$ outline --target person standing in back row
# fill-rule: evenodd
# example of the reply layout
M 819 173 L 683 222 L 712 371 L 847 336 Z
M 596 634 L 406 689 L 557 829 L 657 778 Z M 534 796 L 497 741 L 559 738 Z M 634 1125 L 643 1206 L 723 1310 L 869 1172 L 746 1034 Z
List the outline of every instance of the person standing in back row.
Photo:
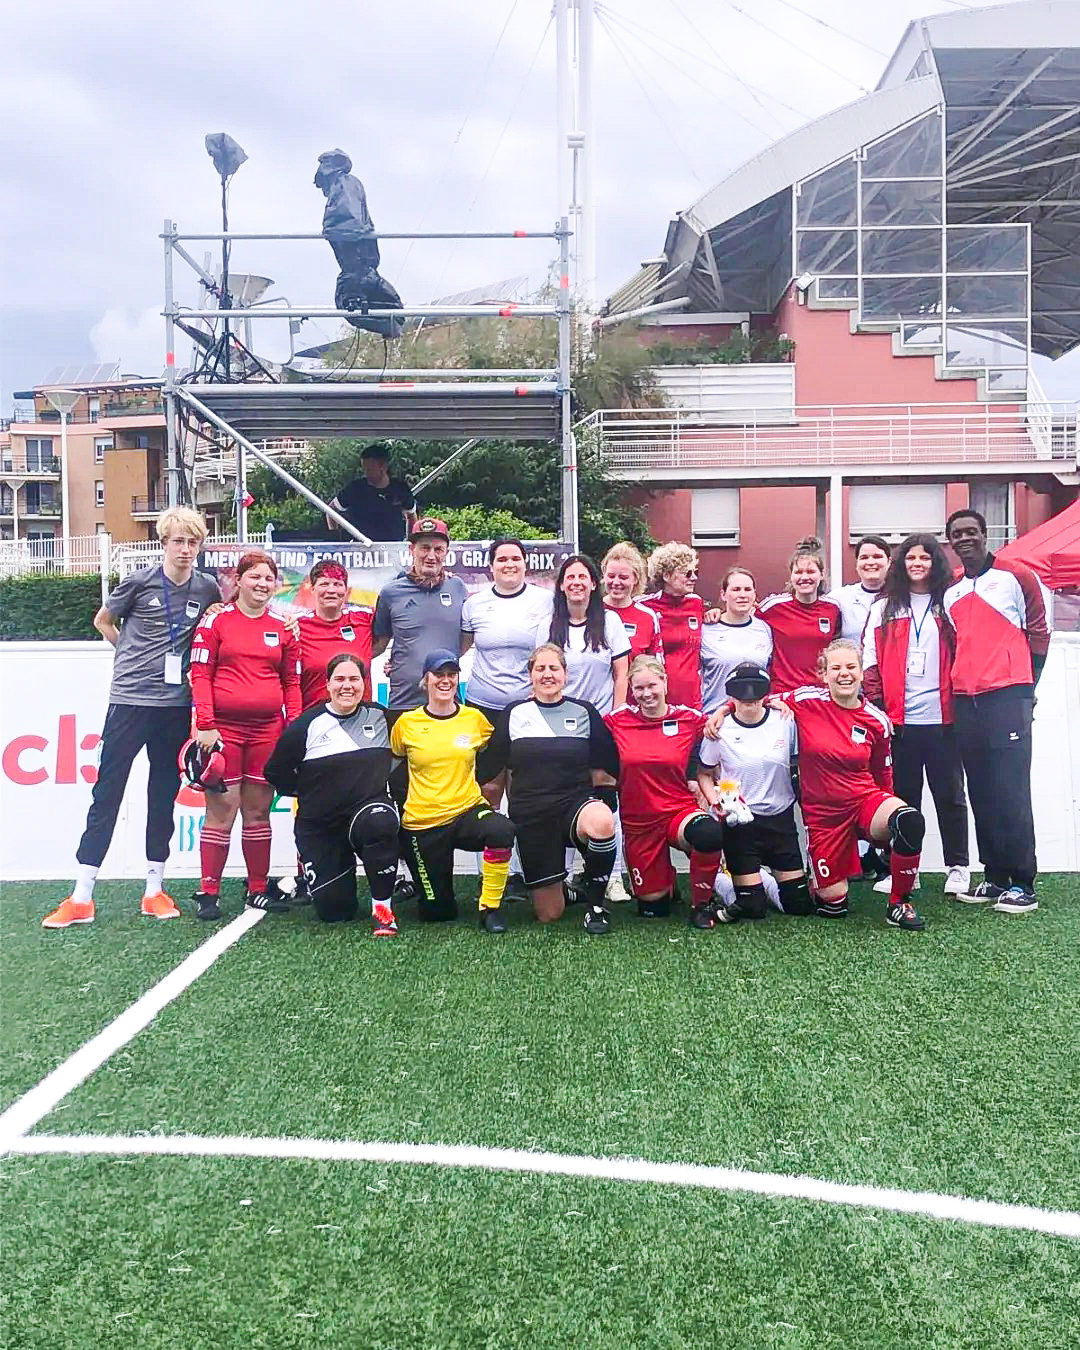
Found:
M 865 535 L 858 541 L 855 551 L 855 564 L 858 581 L 840 586 L 827 593 L 824 598 L 838 604 L 842 616 L 840 637 L 861 643 L 870 608 L 881 595 L 891 559 L 891 552 L 887 541 L 879 535 Z
M 346 484 L 329 504 L 345 517 L 352 525 L 373 542 L 395 542 L 403 539 L 416 523 L 416 501 L 411 489 L 404 480 L 392 477 L 389 470 L 390 447 L 385 442 L 367 445 L 361 453 L 362 475 Z M 340 528 L 332 518 L 326 516 L 327 526 L 336 530 Z
M 957 897 L 970 903 L 992 903 L 996 911 L 1012 914 L 1030 913 L 1039 908 L 1034 886 L 1037 869 L 1030 780 L 1034 691 L 1048 653 L 1049 635 L 1042 595 L 1036 575 L 1023 563 L 999 560 L 988 550 L 985 518 L 967 508 L 953 513 L 946 523 L 946 536 L 963 568 L 963 575 L 944 592 L 944 610 L 956 633 L 956 650 L 952 673 L 956 733 L 967 779 L 979 851 L 985 874 L 983 882 Z
M 667 675 L 667 698 L 674 704 L 701 709 L 702 689 L 699 664 L 704 616 L 704 602 L 695 590 L 698 578 L 698 554 L 686 544 L 670 541 L 653 550 L 648 559 L 649 584 L 657 588 L 653 593 L 641 597 L 640 603 L 657 614 L 659 619 L 664 665 Z
M 759 606 L 758 616 L 772 629 L 773 649 L 770 667 L 774 688 L 788 690 L 821 683 L 819 661 L 821 653 L 840 633 L 842 617 L 839 605 L 823 596 L 826 584 L 821 540 L 807 536 L 797 544 L 789 561 L 789 582 L 785 592 L 768 597 Z
M 94 922 L 93 892 L 96 876 L 109 848 L 134 759 L 145 746 L 149 763 L 146 829 L 147 874 L 141 913 L 161 920 L 179 916 L 180 911 L 162 886 L 173 828 L 174 801 L 181 781 L 177 757 L 190 732 L 191 692 L 187 679 L 193 630 L 208 607 L 222 599 L 216 580 L 195 570 L 195 561 L 206 537 L 206 525 L 197 511 L 176 507 L 162 512 L 155 526 L 165 554 L 162 562 L 127 575 L 112 591 L 94 618 L 94 626 L 116 650 L 108 709 L 102 735 L 99 768 L 85 830 L 78 848 L 76 881 L 71 895 L 43 920 L 43 927 L 58 928 Z

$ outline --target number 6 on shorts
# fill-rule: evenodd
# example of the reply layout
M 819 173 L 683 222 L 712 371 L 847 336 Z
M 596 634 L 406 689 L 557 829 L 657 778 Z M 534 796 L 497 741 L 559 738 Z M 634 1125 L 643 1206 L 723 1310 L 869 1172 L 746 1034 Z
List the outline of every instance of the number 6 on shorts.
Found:
M 830 875 L 830 871 L 824 860 L 815 860 L 815 867 L 818 874 L 822 879 L 827 879 Z

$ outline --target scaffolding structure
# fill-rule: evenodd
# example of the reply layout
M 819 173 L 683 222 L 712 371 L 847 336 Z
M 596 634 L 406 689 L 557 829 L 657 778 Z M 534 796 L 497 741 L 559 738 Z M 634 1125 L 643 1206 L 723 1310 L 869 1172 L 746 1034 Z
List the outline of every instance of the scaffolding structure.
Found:
M 174 258 L 178 256 L 213 293 L 218 284 L 183 246 L 191 242 L 326 241 L 321 233 L 248 233 L 228 231 L 182 234 L 173 220 L 165 219 L 163 232 L 166 353 L 164 384 L 167 433 L 167 484 L 169 504 L 181 501 L 183 477 L 178 420 L 181 411 L 237 445 L 238 499 L 244 495 L 245 464 L 256 459 L 362 544 L 372 542 L 257 444 L 290 436 L 314 439 L 333 437 L 449 439 L 473 443 L 482 437 L 520 442 L 551 441 L 561 447 L 560 518 L 562 540 L 578 545 L 577 469 L 571 405 L 572 315 L 570 289 L 570 230 L 565 216 L 548 231 L 375 233 L 377 240 L 481 240 L 550 239 L 558 244 L 558 290 L 555 304 L 429 305 L 353 310 L 297 305 L 191 310 L 178 306 L 174 284 Z M 259 378 L 199 383 L 177 375 L 176 330 L 185 320 L 358 319 L 556 319 L 557 357 L 553 370 L 500 369 L 464 370 L 460 368 L 345 370 L 325 379 L 276 379 L 263 367 Z M 460 446 L 424 481 L 429 481 L 468 448 Z

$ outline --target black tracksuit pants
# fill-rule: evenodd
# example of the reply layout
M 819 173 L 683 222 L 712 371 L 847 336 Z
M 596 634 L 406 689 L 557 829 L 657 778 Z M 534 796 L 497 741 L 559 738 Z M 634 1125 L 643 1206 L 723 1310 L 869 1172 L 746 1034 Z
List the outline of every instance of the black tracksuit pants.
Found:
M 190 735 L 191 711 L 189 706 L 142 706 L 110 704 L 104 724 L 98 775 L 85 828 L 76 855 L 79 864 L 99 867 L 109 849 L 133 761 L 145 746 L 149 762 L 146 828 L 146 858 L 153 862 L 166 862 L 174 826 L 174 805 L 180 782 L 179 752 Z
M 909 806 L 921 809 L 924 775 L 933 798 L 940 831 L 946 868 L 968 865 L 968 820 L 963 767 L 955 730 L 952 726 L 912 724 L 894 727 L 892 743 L 894 790 Z
M 1032 717 L 1034 700 L 1032 686 L 1016 685 L 974 696 L 955 696 L 955 726 L 975 821 L 977 842 L 986 880 L 1000 887 L 1015 885 L 1032 886 L 1037 873 L 1035 836 L 1031 797 Z

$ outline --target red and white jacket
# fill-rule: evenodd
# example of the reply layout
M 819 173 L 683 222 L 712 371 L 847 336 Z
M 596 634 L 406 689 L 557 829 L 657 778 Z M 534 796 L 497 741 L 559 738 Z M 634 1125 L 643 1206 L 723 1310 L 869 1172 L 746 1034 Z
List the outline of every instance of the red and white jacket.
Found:
M 1034 685 L 1033 657 L 1045 657 L 1050 643 L 1043 598 L 1036 575 L 1024 564 L 1010 560 L 1000 560 L 990 553 L 983 570 L 976 578 L 963 575 L 944 592 L 944 609 L 956 632 L 956 652 L 952 672 L 953 691 L 958 695 L 975 696 L 1008 687 Z
M 910 609 L 883 623 L 885 600 L 878 600 L 870 609 L 863 635 L 863 696 L 869 702 L 883 709 L 893 725 L 905 725 L 909 649 L 913 623 Z M 950 623 L 940 615 L 931 613 L 938 630 L 938 691 L 940 699 L 942 725 L 953 723 L 953 699 L 952 668 L 955 650 L 955 634 Z

